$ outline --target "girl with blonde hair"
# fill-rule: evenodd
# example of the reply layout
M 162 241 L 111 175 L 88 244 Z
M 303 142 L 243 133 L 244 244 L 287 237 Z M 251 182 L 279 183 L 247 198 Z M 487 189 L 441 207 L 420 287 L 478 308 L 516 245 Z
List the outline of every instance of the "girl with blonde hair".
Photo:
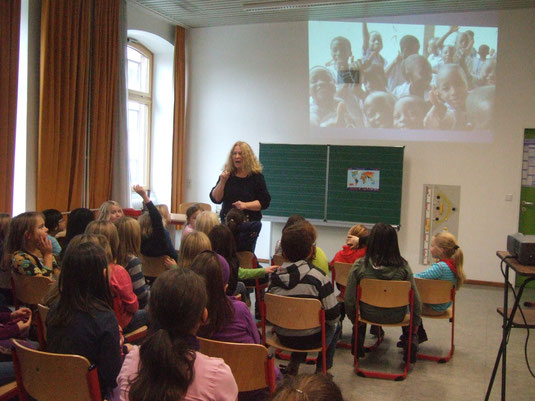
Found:
M 90 222 L 86 229 L 86 234 L 100 234 L 106 237 L 110 245 L 113 260 L 108 265 L 108 273 L 110 282 L 110 286 L 113 297 L 113 307 L 119 324 L 125 333 L 135 330 L 140 327 L 147 324 L 148 319 L 145 310 L 140 310 L 138 300 L 133 291 L 132 281 L 128 273 L 123 266 L 116 264 L 119 244 L 119 238 L 117 229 L 111 221 L 97 221 Z
M 233 207 L 244 211 L 249 221 L 260 221 L 262 216 L 261 210 L 268 208 L 270 203 L 271 198 L 266 186 L 265 180 L 262 171 L 262 167 L 251 148 L 246 142 L 238 141 L 232 147 L 225 166 L 224 170 L 220 175 L 218 181 L 210 192 L 210 199 L 217 204 L 222 204 L 222 209 L 220 213 L 221 221 L 225 221 L 225 217 L 228 211 Z
M 202 232 L 208 236 L 212 228 L 220 224 L 217 214 L 213 212 L 209 211 L 202 211 L 197 217 L 195 223 L 195 230 Z
M 178 267 L 186 268 L 190 266 L 196 256 L 202 252 L 206 250 L 212 250 L 211 243 L 207 235 L 202 232 L 194 231 L 182 239 L 179 251 Z
M 117 255 L 117 262 L 124 267 L 129 274 L 132 281 L 133 289 L 138 299 L 140 309 L 144 309 L 148 302 L 149 294 L 147 283 L 143 274 L 142 263 L 139 257 L 140 253 L 141 235 L 140 225 L 137 220 L 125 216 L 114 222 L 117 228 L 119 239 L 119 245 Z
M 114 222 L 118 219 L 123 216 L 123 211 L 119 203 L 115 201 L 111 200 L 107 200 L 102 203 L 99 209 L 97 216 L 97 220 L 102 220 Z

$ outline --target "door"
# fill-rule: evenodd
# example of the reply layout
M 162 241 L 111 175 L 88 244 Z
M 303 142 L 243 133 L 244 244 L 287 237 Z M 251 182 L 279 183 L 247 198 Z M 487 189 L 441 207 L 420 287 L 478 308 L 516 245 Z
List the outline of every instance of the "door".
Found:
M 518 231 L 526 235 L 535 235 L 535 129 L 526 129 L 524 136 L 523 158 L 522 169 L 522 178 L 520 202 L 519 222 Z M 517 286 L 522 283 L 523 278 L 517 276 L 516 283 Z M 535 281 L 528 286 L 535 287 Z

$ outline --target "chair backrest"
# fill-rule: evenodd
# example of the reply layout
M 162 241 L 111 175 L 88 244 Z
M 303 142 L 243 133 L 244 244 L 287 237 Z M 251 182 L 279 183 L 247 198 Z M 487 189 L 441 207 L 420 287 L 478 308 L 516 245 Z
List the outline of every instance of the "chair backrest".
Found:
M 17 340 L 13 340 L 14 347 L 13 352 L 13 359 L 21 400 L 27 399 L 26 394 L 40 401 L 65 401 L 69 400 L 86 401 L 101 401 L 101 396 L 97 371 L 85 357 L 76 355 L 56 354 L 34 350 L 23 346 Z
M 333 266 L 335 282 L 343 286 L 347 286 L 348 276 L 349 278 L 349 272 L 353 264 L 349 263 L 339 262 L 335 262 Z
M 241 251 L 236 253 L 239 260 L 240 266 L 241 267 L 245 269 L 250 269 L 255 268 L 254 263 L 254 259 L 255 255 L 252 252 L 248 251 Z
M 437 304 L 446 303 L 453 300 L 452 297 L 452 290 L 454 289 L 454 285 L 451 281 L 443 280 L 436 280 L 416 278 L 415 279 L 416 286 L 422 303 L 431 304 Z
M 185 214 L 188 208 L 193 205 L 197 204 L 205 211 L 211 211 L 211 205 L 206 203 L 196 202 L 186 202 L 180 204 L 178 209 L 178 213 L 183 214 Z
M 279 266 L 283 264 L 285 260 L 283 256 L 284 255 L 278 254 L 274 254 L 272 258 L 272 261 L 273 265 L 279 265 Z
M 236 343 L 216 341 L 202 338 L 199 337 L 200 348 L 200 352 L 208 356 L 221 358 L 230 367 L 237 384 L 239 392 L 256 390 L 268 387 L 273 391 L 274 383 L 274 374 L 272 357 L 264 345 L 254 344 Z
M 401 307 L 410 303 L 410 299 L 411 283 L 407 281 L 385 280 L 369 279 L 362 279 L 359 285 L 361 292 L 360 301 L 376 307 L 389 308 Z
M 14 295 L 21 303 L 29 305 L 36 305 L 42 302 L 47 292 L 50 285 L 53 281 L 51 278 L 42 276 L 32 276 L 24 275 L 14 272 L 11 273 L 12 280 L 12 284 Z
M 46 318 L 49 311 L 49 307 L 38 303 L 37 307 L 38 313 L 38 318 L 36 318 L 37 328 L 38 334 L 38 338 L 41 350 L 46 350 L 46 333 L 47 335 L 46 326 Z
M 142 262 L 142 267 L 143 275 L 149 277 L 157 277 L 161 274 L 167 270 L 164 262 L 168 256 L 148 257 L 150 256 L 141 255 L 140 258 Z
M 322 305 L 319 299 L 291 297 L 266 293 L 264 297 L 266 315 L 266 319 L 274 325 L 289 329 L 302 330 L 314 328 L 321 326 L 320 313 L 322 309 Z

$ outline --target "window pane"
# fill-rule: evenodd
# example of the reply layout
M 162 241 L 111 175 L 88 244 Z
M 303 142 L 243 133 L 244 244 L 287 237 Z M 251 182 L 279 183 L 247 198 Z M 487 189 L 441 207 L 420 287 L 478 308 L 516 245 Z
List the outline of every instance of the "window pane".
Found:
M 149 147 L 148 140 L 148 106 L 139 102 L 129 101 L 128 104 L 128 149 L 129 161 L 128 159 L 130 182 L 132 184 L 139 184 L 144 186 L 148 186 L 149 179 L 148 174 L 148 151 Z
M 149 59 L 140 52 L 132 47 L 127 47 L 128 69 L 128 89 L 149 93 Z

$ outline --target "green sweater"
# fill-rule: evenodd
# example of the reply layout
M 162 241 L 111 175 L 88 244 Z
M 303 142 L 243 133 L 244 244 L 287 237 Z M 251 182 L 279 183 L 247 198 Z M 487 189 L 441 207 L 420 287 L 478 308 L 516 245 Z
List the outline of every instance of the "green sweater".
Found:
M 238 278 L 240 281 L 250 279 L 264 278 L 265 276 L 265 272 L 264 268 L 259 267 L 255 269 L 250 268 L 244 269 L 246 268 L 239 267 L 238 272 Z
M 392 280 L 409 281 L 414 291 L 414 308 L 413 325 L 420 325 L 421 321 L 421 300 L 414 281 L 412 270 L 408 264 L 401 267 L 383 266 L 375 268 L 370 265 L 365 263 L 365 258 L 361 258 L 355 262 L 350 271 L 344 299 L 346 313 L 350 320 L 355 324 L 356 302 L 356 293 L 357 287 L 361 280 L 365 278 L 387 280 Z M 387 324 L 390 323 L 397 323 L 402 321 L 407 311 L 406 307 L 396 308 L 381 308 L 372 306 L 361 302 L 360 311 L 364 319 Z

